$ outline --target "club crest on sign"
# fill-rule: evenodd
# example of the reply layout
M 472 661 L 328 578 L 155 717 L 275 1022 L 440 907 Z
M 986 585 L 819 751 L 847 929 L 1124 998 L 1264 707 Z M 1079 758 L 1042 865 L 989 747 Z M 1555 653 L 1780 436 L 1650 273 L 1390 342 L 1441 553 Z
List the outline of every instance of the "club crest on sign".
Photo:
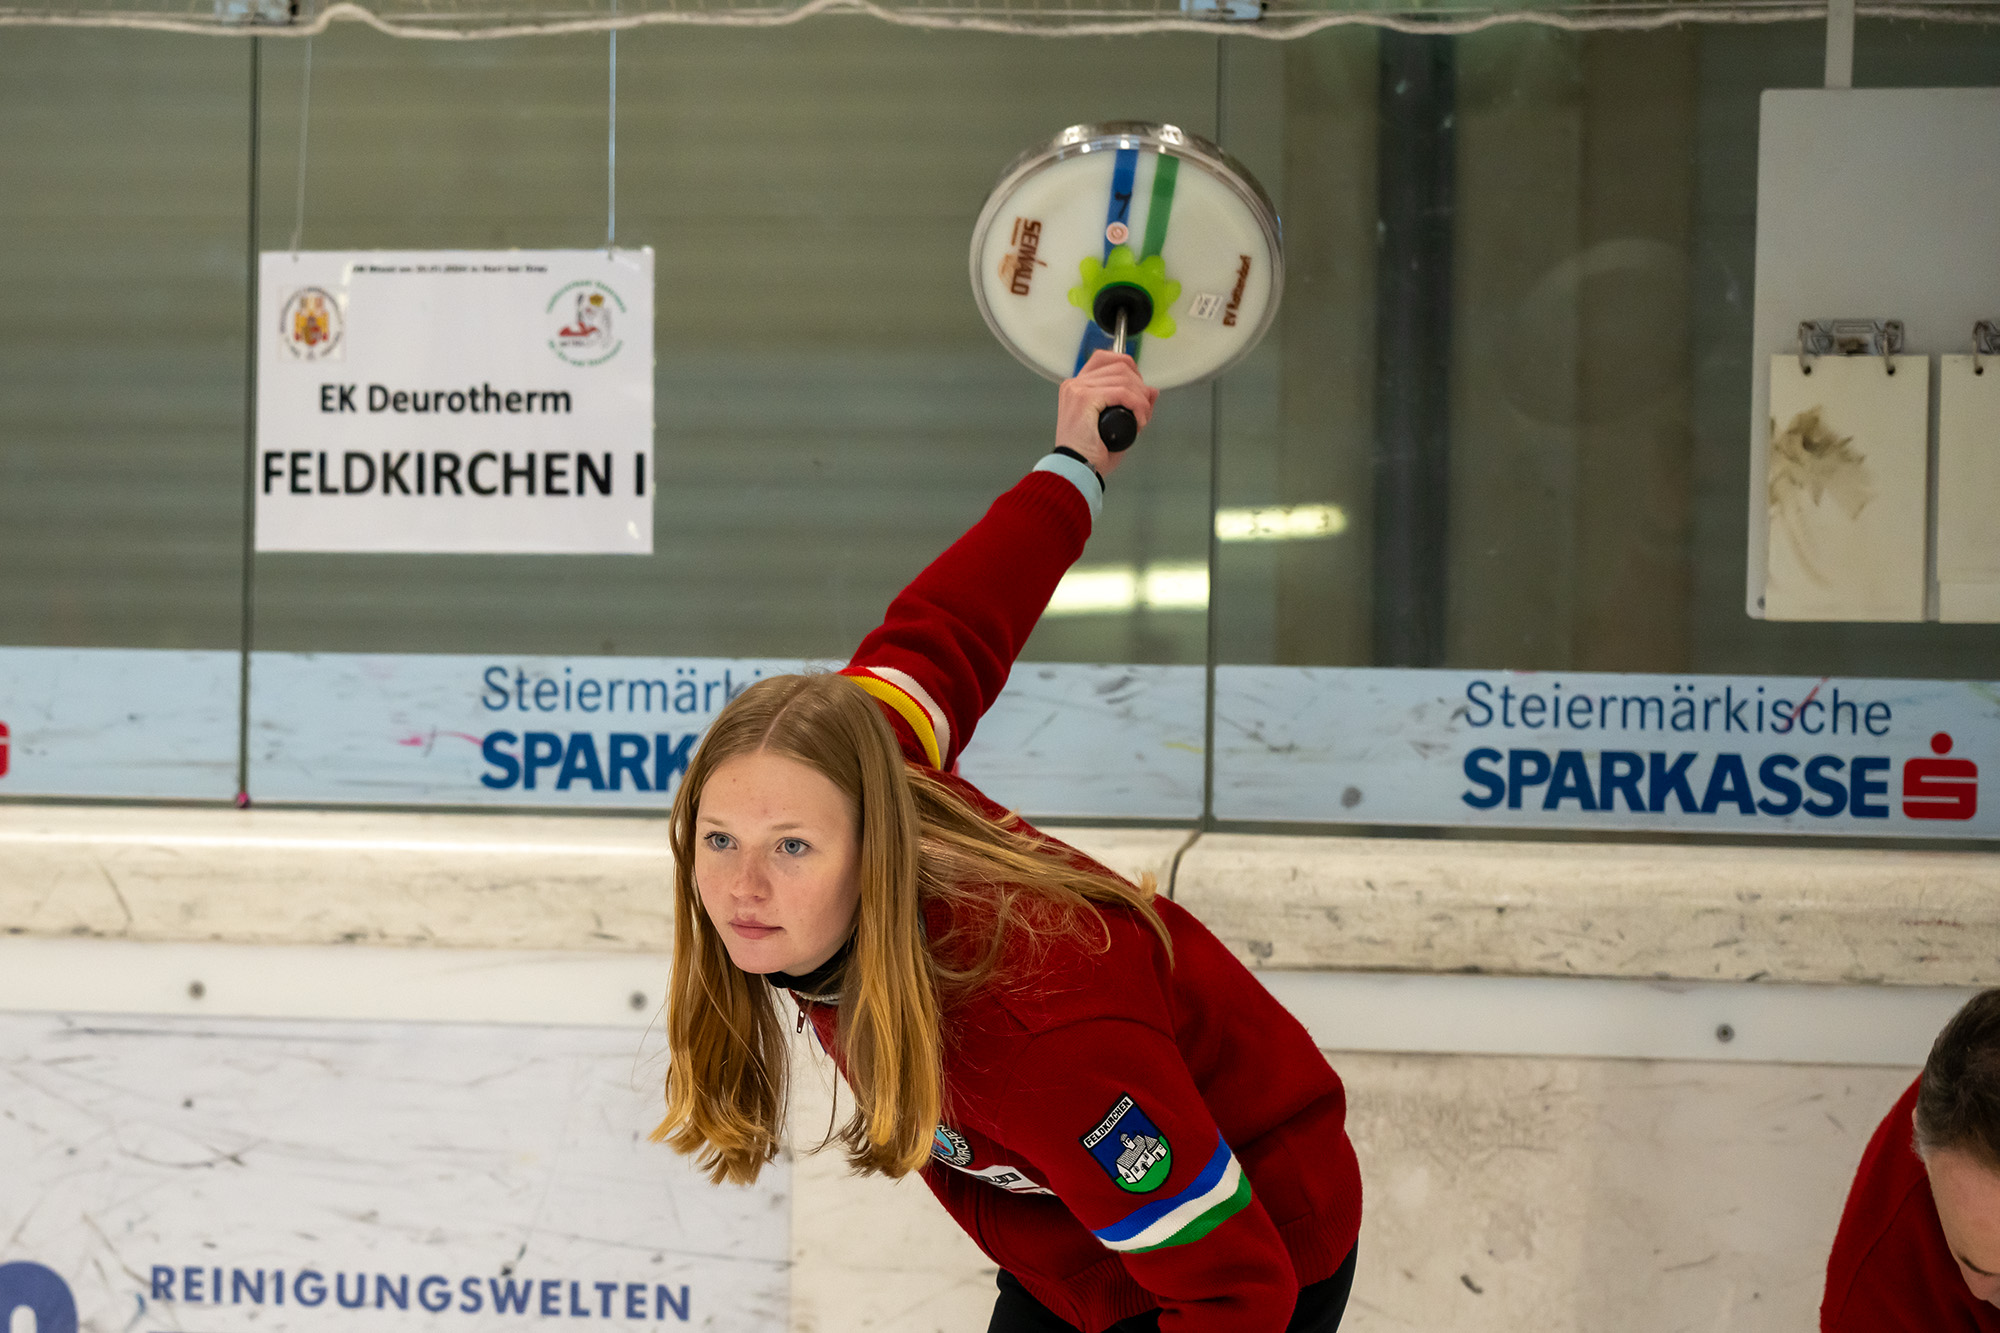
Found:
M 320 287 L 307 287 L 294 292 L 286 299 L 281 309 L 279 334 L 281 342 L 299 359 L 313 361 L 338 357 L 342 348 L 344 329 L 343 313 L 337 298 Z
M 972 1161 L 973 1154 L 969 1143 L 960 1133 L 940 1124 L 934 1129 L 932 1155 L 941 1161 L 956 1167 L 964 1167 Z
M 1121 1189 L 1135 1193 L 1150 1192 L 1164 1184 L 1172 1168 L 1172 1150 L 1164 1135 L 1128 1094 L 1122 1095 L 1097 1125 L 1079 1139 L 1083 1146 Z
M 623 347 L 614 322 L 624 315 L 624 303 L 610 287 L 596 281 L 580 280 L 565 285 L 551 298 L 546 311 L 549 323 L 548 345 L 560 359 L 573 365 L 592 366 L 611 359 Z

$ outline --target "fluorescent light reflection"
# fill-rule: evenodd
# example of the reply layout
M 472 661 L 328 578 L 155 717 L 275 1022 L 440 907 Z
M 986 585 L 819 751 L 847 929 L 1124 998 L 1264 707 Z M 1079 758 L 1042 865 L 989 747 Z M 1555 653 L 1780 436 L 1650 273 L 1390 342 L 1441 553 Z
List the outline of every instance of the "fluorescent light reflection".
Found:
M 1141 577 L 1141 600 L 1147 607 L 1168 610 L 1184 609 L 1191 610 L 1206 608 L 1209 595 L 1209 579 L 1207 567 L 1201 564 L 1147 566 Z
M 1339 506 L 1327 504 L 1299 504 L 1250 508 L 1225 508 L 1216 510 L 1215 529 L 1218 539 L 1225 542 L 1303 540 L 1330 538 L 1345 531 L 1348 525 L 1347 515 Z
M 1083 566 L 1072 569 L 1059 583 L 1045 614 L 1055 616 L 1128 613 L 1141 608 L 1164 611 L 1203 610 L 1208 605 L 1209 583 L 1207 567 L 1200 563 L 1159 563 L 1138 567 L 1130 565 Z

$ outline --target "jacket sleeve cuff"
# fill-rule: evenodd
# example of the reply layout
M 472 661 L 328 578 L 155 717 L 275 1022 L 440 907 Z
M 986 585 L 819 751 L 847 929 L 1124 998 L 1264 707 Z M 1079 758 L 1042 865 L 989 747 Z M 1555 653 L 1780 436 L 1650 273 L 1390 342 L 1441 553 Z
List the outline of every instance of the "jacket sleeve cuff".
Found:
M 1088 465 L 1066 454 L 1050 453 L 1042 458 L 1032 470 L 1040 472 L 1051 472 L 1069 481 L 1086 501 L 1093 523 L 1101 513 L 1104 489 L 1102 481 Z

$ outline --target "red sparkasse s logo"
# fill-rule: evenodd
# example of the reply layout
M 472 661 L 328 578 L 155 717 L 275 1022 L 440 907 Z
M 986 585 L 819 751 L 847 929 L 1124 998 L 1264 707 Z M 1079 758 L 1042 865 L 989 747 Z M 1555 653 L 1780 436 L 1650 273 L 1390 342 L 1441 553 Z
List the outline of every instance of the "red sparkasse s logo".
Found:
M 0 777 L 5 777 L 9 769 L 10 751 L 9 741 L 10 733 L 8 727 L 4 722 L 0 722 Z
M 1904 764 L 1903 789 L 1903 812 L 1909 818 L 1927 820 L 1971 820 L 1977 812 L 1977 766 L 1971 759 L 1945 758 L 1954 746 L 1949 733 L 1939 732 L 1931 737 L 1930 746 L 1936 758 L 1912 758 Z

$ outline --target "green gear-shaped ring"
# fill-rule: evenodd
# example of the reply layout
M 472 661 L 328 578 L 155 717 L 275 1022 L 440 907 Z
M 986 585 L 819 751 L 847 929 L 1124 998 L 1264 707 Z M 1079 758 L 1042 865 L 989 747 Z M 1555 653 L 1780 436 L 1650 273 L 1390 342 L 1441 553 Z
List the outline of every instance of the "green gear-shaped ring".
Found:
M 1101 262 L 1094 256 L 1086 256 L 1080 263 L 1081 284 L 1068 291 L 1069 302 L 1089 314 L 1093 312 L 1096 298 L 1103 289 L 1117 284 L 1141 288 L 1151 299 L 1154 313 L 1143 333 L 1150 337 L 1171 338 L 1177 326 L 1168 312 L 1181 293 L 1183 285 L 1166 277 L 1164 259 L 1156 254 L 1136 261 L 1129 246 L 1119 245 L 1112 249 L 1106 261 Z

